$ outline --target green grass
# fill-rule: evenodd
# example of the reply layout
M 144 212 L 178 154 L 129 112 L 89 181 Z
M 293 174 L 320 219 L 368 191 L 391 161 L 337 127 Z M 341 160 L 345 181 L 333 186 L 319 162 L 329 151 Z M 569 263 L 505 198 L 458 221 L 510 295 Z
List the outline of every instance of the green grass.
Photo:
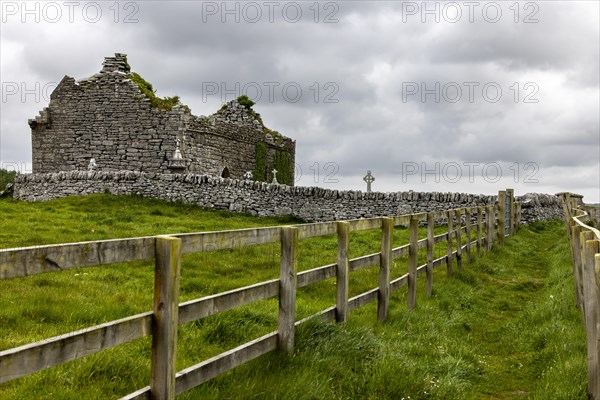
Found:
M 561 220 L 523 227 L 517 236 L 507 239 L 506 244 L 466 264 L 450 278 L 443 267 L 434 271 L 434 296 L 426 298 L 423 279 L 419 279 L 417 309 L 407 312 L 405 287 L 393 294 L 388 322 L 378 323 L 375 303 L 350 313 L 348 323 L 337 324 L 317 319 L 302 326 L 297 332 L 296 349 L 292 357 L 272 352 L 180 396 L 184 399 L 573 399 L 585 399 L 586 375 L 585 333 L 575 301 L 569 251 Z M 5 349 L 152 309 L 153 264 L 140 262 L 65 271 L 0 281 L 0 349 Z M 33 204 L 0 199 L 0 244 L 1 248 L 124 237 L 299 223 L 289 218 L 257 218 L 233 213 L 208 211 L 192 206 L 139 198 L 98 195 L 68 198 Z M 44 399 L 117 398 L 149 384 L 150 338 L 141 339 L 0 386 L 0 399 Z M 279 246 L 275 244 L 183 256 L 180 299 L 183 301 L 278 277 Z M 277 324 L 277 299 L 271 299 L 179 327 L 177 366 L 179 370 L 274 330 Z M 335 285 L 333 279 L 298 290 L 297 316 L 298 320 L 335 303 Z M 334 236 L 300 241 L 300 271 L 335 262 L 337 247 Z M 380 230 L 351 233 L 351 258 L 379 251 Z M 378 270 L 377 266 L 350 274 L 350 297 L 377 286 Z M 395 261 L 391 277 L 398 277 L 408 271 L 406 257 Z M 408 229 L 397 228 L 394 233 L 394 247 L 408 242 Z M 436 246 L 435 258 L 445 254 L 446 243 Z

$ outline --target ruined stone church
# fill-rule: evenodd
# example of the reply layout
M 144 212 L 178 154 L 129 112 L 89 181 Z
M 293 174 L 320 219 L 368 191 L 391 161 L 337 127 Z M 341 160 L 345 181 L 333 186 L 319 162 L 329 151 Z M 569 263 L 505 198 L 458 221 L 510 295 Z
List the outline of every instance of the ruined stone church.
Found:
M 276 180 L 292 186 L 294 181 L 295 141 L 267 128 L 258 114 L 249 106 L 235 100 L 225 104 L 219 111 L 207 117 L 193 115 L 188 108 L 177 101 L 169 106 L 157 106 L 151 85 L 145 87 L 139 83 L 139 75 L 132 73 L 125 54 L 116 53 L 114 57 L 106 57 L 100 72 L 86 79 L 77 80 L 66 75 L 53 92 L 48 107 L 44 108 L 36 118 L 29 120 L 32 134 L 32 160 L 34 173 L 42 173 L 88 169 L 91 160 L 97 170 L 113 171 L 122 170 L 164 174 L 173 173 L 185 173 L 204 174 L 242 180 L 252 172 L 253 179 L 271 182 L 273 178 L 272 170 L 277 168 Z

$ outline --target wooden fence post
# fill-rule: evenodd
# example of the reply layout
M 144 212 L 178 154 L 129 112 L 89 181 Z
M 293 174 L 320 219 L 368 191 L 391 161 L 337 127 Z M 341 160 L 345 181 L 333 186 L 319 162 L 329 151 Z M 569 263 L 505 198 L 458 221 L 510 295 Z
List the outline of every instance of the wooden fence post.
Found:
M 416 305 L 416 293 L 417 271 L 418 249 L 418 224 L 419 222 L 415 215 L 411 215 L 410 222 L 410 231 L 409 254 L 408 290 L 408 308 L 413 309 Z
M 155 275 L 153 319 L 152 353 L 151 376 L 151 396 L 153 400 L 170 400 L 175 399 L 176 355 L 176 343 L 177 339 L 179 290 L 181 255 L 181 239 L 172 237 L 157 236 L 155 240 Z
M 520 202 L 516 203 L 516 216 L 515 220 L 516 226 L 516 231 L 518 232 L 520 228 L 521 220 L 521 208 L 522 204 L 523 203 Z
M 595 276 L 595 255 L 600 252 L 600 241 L 591 239 L 595 236 L 591 231 L 585 231 L 580 234 L 580 239 L 583 245 L 583 250 L 581 255 L 584 271 L 583 275 L 585 320 L 587 340 L 588 364 L 588 393 L 593 396 L 590 398 L 596 399 L 600 398 L 600 364 L 598 344 L 598 319 L 599 309 L 597 288 Z
M 486 217 L 487 227 L 486 231 L 487 235 L 486 242 L 486 250 L 491 251 L 493 246 L 494 228 L 495 210 L 495 206 L 488 206 L 486 209 Z
M 483 237 L 482 233 L 483 229 L 482 222 L 482 217 L 483 207 L 479 206 L 477 209 L 477 257 L 481 256 L 482 238 Z
M 572 261 L 575 287 L 577 304 L 583 314 L 584 311 L 583 296 L 583 269 L 581 253 L 582 245 L 580 241 L 581 227 L 573 221 L 571 221 L 571 235 L 572 240 L 570 240 L 572 256 Z
M 516 210 L 514 202 L 514 190 L 512 189 L 506 189 L 506 195 L 510 205 L 510 209 L 507 210 L 507 214 L 509 218 L 509 224 L 507 225 L 508 231 L 509 236 L 512 236 L 515 232 L 514 223 L 515 225 L 515 210 Z
M 378 302 L 378 320 L 384 322 L 387 318 L 389 308 L 390 286 L 390 273 L 392 258 L 392 250 L 393 236 L 394 220 L 391 218 L 384 218 L 381 219 L 382 223 L 382 239 L 380 263 Z
M 453 220 L 454 216 L 453 211 L 448 211 L 447 214 L 448 235 L 447 242 L 447 275 L 452 277 L 453 273 L 453 236 Z
M 297 270 L 298 254 L 297 250 L 298 246 L 298 228 L 294 227 L 281 227 L 281 248 L 280 271 L 279 300 L 278 327 L 278 348 L 286 353 L 291 354 L 294 348 L 295 330 L 295 316 L 296 290 Z
M 462 221 L 461 217 L 462 213 L 462 210 L 455 210 L 455 213 L 457 221 L 457 225 L 455 228 L 456 244 L 457 262 L 458 270 L 462 272 L 462 239 L 461 241 L 462 235 Z
M 507 195 L 506 191 L 498 191 L 498 223 L 497 230 L 498 242 L 500 246 L 504 245 L 504 241 L 506 230 L 505 219 L 506 221 L 506 199 Z
M 518 205 L 519 204 L 515 201 L 513 208 L 513 212 L 512 221 L 513 224 L 511 234 L 516 234 L 518 231 L 517 219 L 517 215 L 518 209 L 517 211 Z
M 570 243 L 572 240 L 572 235 L 571 237 L 572 232 L 571 227 L 572 219 L 570 205 L 571 204 L 569 194 L 567 193 L 561 193 L 562 206 L 567 233 L 567 237 Z
M 337 287 L 336 304 L 336 322 L 344 322 L 347 320 L 348 308 L 348 297 L 349 275 L 349 232 L 350 224 L 347 222 L 337 222 L 338 247 L 337 260 L 337 278 L 336 283 Z
M 427 279 L 426 286 L 426 296 L 432 296 L 433 278 L 433 267 L 434 239 L 434 212 L 427 213 L 427 256 L 426 279 Z
M 466 247 L 467 263 L 471 263 L 471 230 L 471 209 L 469 208 L 465 208 L 466 231 Z

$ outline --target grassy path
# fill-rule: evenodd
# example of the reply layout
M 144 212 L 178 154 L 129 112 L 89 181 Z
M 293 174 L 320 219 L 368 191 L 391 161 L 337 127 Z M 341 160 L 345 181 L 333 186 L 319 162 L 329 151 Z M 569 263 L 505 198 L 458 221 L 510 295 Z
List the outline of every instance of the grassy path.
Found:
M 522 231 L 519 236 L 508 241 L 506 246 L 479 260 L 460 279 L 466 279 L 474 296 L 468 296 L 469 301 L 476 306 L 464 312 L 468 340 L 476 349 L 477 356 L 482 360 L 482 374 L 465 396 L 469 398 L 480 399 L 500 399 L 530 398 L 541 399 L 571 399 L 586 398 L 583 382 L 585 381 L 585 338 L 579 313 L 576 308 L 569 252 L 560 221 L 537 225 Z
M 561 221 L 552 221 L 523 228 L 518 236 L 508 240 L 505 246 L 483 255 L 449 279 L 442 270 L 436 270 L 433 297 L 425 299 L 423 286 L 419 288 L 417 310 L 407 312 L 405 294 L 394 294 L 390 320 L 382 326 L 375 320 L 376 306 L 354 311 L 345 327 L 318 321 L 298 333 L 298 350 L 291 360 L 276 355 L 268 356 L 223 378 L 218 379 L 185 395 L 186 399 L 286 398 L 307 399 L 512 399 L 566 400 L 586 399 L 585 335 L 575 301 L 569 251 Z

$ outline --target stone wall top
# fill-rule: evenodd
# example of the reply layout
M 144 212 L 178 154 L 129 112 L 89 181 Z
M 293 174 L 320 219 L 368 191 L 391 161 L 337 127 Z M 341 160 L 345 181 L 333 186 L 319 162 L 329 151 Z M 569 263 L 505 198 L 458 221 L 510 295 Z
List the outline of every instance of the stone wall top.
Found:
M 24 184 L 30 182 L 93 181 L 111 181 L 116 183 L 143 179 L 158 180 L 168 182 L 180 182 L 228 187 L 240 187 L 273 193 L 290 193 L 296 195 L 330 199 L 390 200 L 455 202 L 460 203 L 471 203 L 475 201 L 483 201 L 490 204 L 496 201 L 498 195 L 491 195 L 448 192 L 419 192 L 415 191 L 379 192 L 365 192 L 358 190 L 337 190 L 318 187 L 292 186 L 262 182 L 224 178 L 203 174 L 169 174 L 151 173 L 123 170 L 121 171 L 65 171 L 43 174 L 20 174 L 15 177 L 15 183 Z M 552 200 L 550 195 L 540 194 L 527 194 L 528 201 L 534 201 L 534 204 L 550 204 Z
M 201 174 L 165 174 L 134 171 L 68 171 L 59 173 L 16 175 L 14 198 L 31 201 L 44 201 L 65 196 L 104 193 L 123 195 L 132 194 L 171 201 L 194 203 L 206 208 L 230 210 L 262 216 L 273 216 L 292 215 L 311 222 L 403 215 L 407 214 L 496 204 L 497 195 L 470 194 L 466 193 L 402 191 L 388 193 L 345 190 L 335 190 L 316 187 L 298 187 L 245 180 L 230 179 Z M 522 201 L 522 221 L 526 223 L 541 219 L 562 217 L 562 204 L 557 196 L 535 193 L 529 193 L 516 199 Z

